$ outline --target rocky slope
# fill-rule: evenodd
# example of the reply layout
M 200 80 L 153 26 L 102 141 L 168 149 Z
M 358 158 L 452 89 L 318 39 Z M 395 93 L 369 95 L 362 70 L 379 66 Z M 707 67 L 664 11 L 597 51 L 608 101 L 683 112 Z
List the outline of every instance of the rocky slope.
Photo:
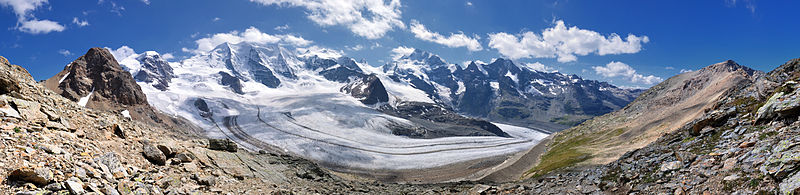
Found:
M 533 192 L 544 194 L 579 193 L 632 194 L 649 193 L 701 194 L 800 194 L 800 168 L 799 164 L 800 126 L 800 104 L 797 100 L 799 75 L 796 68 L 800 65 L 800 60 L 794 59 L 765 75 L 761 74 L 752 82 L 741 83 L 728 90 L 726 94 L 695 118 L 671 132 L 667 132 L 644 147 L 632 150 L 607 164 L 582 166 L 559 170 L 522 182 L 534 188 Z M 741 70 L 745 73 L 750 71 L 729 62 L 710 66 L 706 69 L 713 71 Z M 520 193 L 528 191 L 496 185 L 486 189 L 515 193 Z M 610 134 L 608 130 L 594 134 Z
M 707 111 L 715 106 L 717 102 L 729 96 L 739 87 L 755 83 L 765 74 L 740 65 L 732 61 L 727 61 L 708 66 L 700 70 L 681 74 L 673 77 L 651 88 L 623 109 L 587 121 L 576 127 L 568 129 L 553 135 L 553 142 L 548 145 L 548 151 L 542 155 L 541 162 L 529 173 L 534 174 L 542 174 L 561 167 L 605 164 L 615 160 L 625 153 L 645 146 L 656 140 L 664 134 L 675 131 L 687 123 L 702 116 Z

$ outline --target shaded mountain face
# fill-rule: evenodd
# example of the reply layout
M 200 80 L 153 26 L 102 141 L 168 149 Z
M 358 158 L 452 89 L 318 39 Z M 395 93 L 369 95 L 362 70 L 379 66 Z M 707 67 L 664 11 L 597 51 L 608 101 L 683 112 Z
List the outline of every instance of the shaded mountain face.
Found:
M 45 85 L 50 89 L 63 96 L 71 100 L 76 101 L 85 106 L 91 108 L 108 108 L 141 105 L 147 105 L 147 100 L 139 85 L 135 81 L 131 74 L 123 69 L 108 50 L 103 48 L 91 48 L 87 53 L 71 63 L 55 76 L 45 81 Z
M 537 174 L 543 174 L 562 167 L 577 165 L 596 165 L 605 164 L 615 160 L 627 152 L 635 150 L 646 146 L 665 134 L 674 132 L 688 124 L 697 124 L 695 129 L 696 133 L 703 132 L 706 126 L 715 126 L 726 123 L 727 117 L 725 112 L 713 114 L 706 111 L 716 109 L 724 98 L 735 95 L 745 87 L 761 86 L 765 74 L 728 60 L 723 62 L 711 65 L 699 70 L 676 75 L 649 89 L 623 109 L 591 119 L 577 126 L 563 131 L 553 135 L 553 143 L 549 144 L 546 153 L 542 155 L 540 162 L 530 173 Z M 758 96 L 759 92 L 755 92 L 747 96 Z M 706 114 L 714 117 L 703 118 Z
M 369 75 L 353 81 L 347 84 L 340 89 L 341 91 L 354 97 L 358 99 L 363 103 L 368 105 L 380 103 L 385 103 L 389 101 L 388 93 L 383 85 L 377 76 L 373 75 Z
M 419 102 L 405 102 L 398 105 L 392 106 L 383 105 L 378 109 L 389 115 L 408 119 L 421 125 L 410 128 L 402 126 L 397 126 L 391 130 L 393 134 L 417 138 L 435 138 L 459 136 L 488 136 L 511 137 L 508 133 L 504 132 L 494 124 L 483 120 L 465 117 L 436 104 Z
M 134 73 L 132 70 L 132 73 L 136 81 L 149 83 L 153 83 L 152 86 L 160 90 L 165 90 L 169 85 L 169 83 L 175 76 L 172 68 L 166 60 L 161 57 L 158 53 L 149 51 L 142 54 L 138 55 L 135 59 L 140 62 L 141 66 L 139 70 Z
M 488 65 L 472 62 L 465 67 L 446 63 L 437 56 L 421 50 L 416 51 L 384 66 L 382 70 L 394 80 L 408 82 L 416 88 L 423 91 L 436 102 L 451 107 L 458 112 L 466 115 L 480 117 L 495 121 L 554 130 L 559 130 L 576 124 L 586 119 L 620 109 L 637 97 L 643 90 L 631 89 L 622 89 L 607 83 L 590 80 L 584 80 L 575 75 L 566 75 L 559 73 L 551 73 L 532 70 L 505 59 L 498 59 Z
M 280 86 L 283 81 L 297 78 L 295 72 L 302 63 L 292 52 L 283 47 L 276 45 L 260 45 L 243 42 L 238 44 L 223 43 L 208 53 L 194 56 L 182 62 L 185 66 L 204 67 L 224 70 L 229 74 L 243 81 L 255 81 L 268 87 L 273 88 Z

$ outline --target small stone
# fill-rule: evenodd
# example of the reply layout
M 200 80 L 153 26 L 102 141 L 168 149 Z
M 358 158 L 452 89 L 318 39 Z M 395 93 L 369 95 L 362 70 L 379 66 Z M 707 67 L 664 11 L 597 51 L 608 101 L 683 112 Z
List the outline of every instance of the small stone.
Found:
M 184 163 L 183 165 L 183 169 L 188 172 L 195 173 L 193 172 L 198 172 L 200 170 L 196 164 L 192 163 Z
M 179 160 L 179 161 L 184 163 L 191 162 L 195 159 L 194 155 L 190 153 L 182 153 L 175 155 L 175 159 Z
M 55 192 L 56 191 L 64 190 L 64 187 L 62 183 L 51 183 L 44 187 L 45 190 L 51 191 Z
M 170 157 L 174 156 L 175 151 L 171 148 L 167 146 L 162 144 L 158 144 L 157 147 L 161 152 L 169 158 Z
M 214 186 L 216 183 L 216 178 L 213 176 L 206 176 L 198 178 L 198 184 L 208 186 Z
M 681 161 L 671 161 L 673 162 L 668 162 L 661 165 L 660 170 L 660 171 L 665 172 L 679 169 L 680 168 L 684 165 L 683 164 Z
M 75 168 L 75 176 L 77 176 L 79 178 L 84 179 L 88 179 L 88 175 L 86 170 L 82 168 L 78 167 L 79 168 Z
M 468 194 L 483 194 L 491 188 L 491 186 L 482 184 L 477 184 L 469 190 Z
M 125 139 L 127 138 L 127 136 L 124 130 L 117 124 L 113 124 L 111 128 L 113 133 L 120 138 Z
M 234 142 L 228 139 L 209 139 L 209 146 L 208 144 L 209 149 L 214 150 L 226 151 L 231 152 L 237 152 L 238 148 L 238 145 Z
M 166 164 L 166 157 L 162 151 L 158 149 L 154 146 L 146 142 L 143 145 L 143 153 L 144 157 L 152 163 L 158 165 L 162 165 L 162 166 Z
M 779 194 L 800 194 L 800 172 L 796 172 L 795 174 L 788 178 L 784 180 L 779 184 L 780 192 Z
M 44 194 L 47 192 L 43 191 L 21 191 L 14 194 L 17 195 L 37 195 Z
M 681 195 L 685 194 L 685 190 L 684 192 L 683 188 L 680 188 L 680 187 L 676 189 L 673 194 L 676 195 Z
M 127 176 L 125 169 L 122 165 L 118 158 L 118 154 L 111 152 L 109 152 L 94 159 L 94 161 L 101 165 L 105 166 L 108 170 L 106 171 L 111 174 L 111 176 L 115 179 L 119 179 Z
M 733 175 L 727 176 L 722 179 L 725 181 L 734 181 L 739 179 L 741 177 L 735 174 Z
M 755 145 L 755 142 L 743 142 L 737 147 L 742 148 L 746 148 L 751 147 Z
M 30 168 L 22 168 L 12 171 L 8 176 L 9 180 L 14 181 L 18 181 L 29 182 L 38 185 L 45 185 L 49 183 L 53 180 L 54 176 L 51 170 L 47 168 L 38 168 L 34 169 Z
M 52 154 L 60 154 L 64 153 L 64 150 L 59 147 L 53 145 L 45 144 L 40 144 L 41 148 L 46 152 Z
M 62 124 L 58 122 L 51 121 L 47 121 L 49 122 L 46 122 L 46 127 L 50 129 L 62 131 L 66 131 L 69 129 Z
M 120 195 L 120 193 L 114 188 L 110 185 L 105 185 L 105 187 L 101 189 L 101 192 L 107 195 Z
M 72 194 L 84 194 L 84 184 L 77 178 L 73 177 L 69 179 L 65 182 L 66 189 L 67 188 L 70 192 Z

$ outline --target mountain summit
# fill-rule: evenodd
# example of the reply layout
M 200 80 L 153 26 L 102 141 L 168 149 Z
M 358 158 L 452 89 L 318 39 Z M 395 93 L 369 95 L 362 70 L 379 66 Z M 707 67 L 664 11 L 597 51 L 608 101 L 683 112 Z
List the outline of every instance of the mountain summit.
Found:
M 116 112 L 125 117 L 149 123 L 164 125 L 172 127 L 181 126 L 181 128 L 193 128 L 192 124 L 188 124 L 184 121 L 162 114 L 151 107 L 145 94 L 130 72 L 126 71 L 117 61 L 108 49 L 102 48 L 91 48 L 85 54 L 66 66 L 61 72 L 43 82 L 45 87 L 68 99 L 76 102 L 80 105 L 88 108 Z M 173 77 L 171 67 L 155 53 L 145 53 L 138 57 L 144 64 L 137 75 L 140 79 L 157 83 L 153 87 L 159 88 L 168 86 L 168 80 Z
M 85 54 L 66 66 L 63 71 L 60 72 L 53 77 L 45 81 L 45 85 L 50 89 L 63 96 L 89 108 L 104 109 L 119 107 L 143 105 L 147 105 L 147 100 L 145 94 L 141 91 L 141 87 L 137 84 L 129 72 L 123 70 L 114 57 L 107 49 L 101 48 L 91 48 Z

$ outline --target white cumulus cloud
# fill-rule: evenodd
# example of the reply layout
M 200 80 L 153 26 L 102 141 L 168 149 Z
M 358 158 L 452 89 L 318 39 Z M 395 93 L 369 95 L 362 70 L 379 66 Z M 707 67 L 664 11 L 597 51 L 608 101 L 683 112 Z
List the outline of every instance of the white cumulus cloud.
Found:
M 107 48 L 115 58 L 115 59 L 120 60 L 121 60 L 133 55 L 137 55 L 137 53 L 131 48 L 128 46 L 124 45 L 119 48 L 115 49 L 113 49 Z
M 453 48 L 460 47 L 465 47 L 471 51 L 478 51 L 482 50 L 482 45 L 478 42 L 479 36 L 475 35 L 472 37 L 467 36 L 462 32 L 456 33 L 458 34 L 451 33 L 450 36 L 445 36 L 438 33 L 429 31 L 426 27 L 415 20 L 411 20 L 410 29 L 416 38 L 427 41 L 432 42 L 443 45 Z
M 359 51 L 365 48 L 364 47 L 364 46 L 360 44 L 358 44 L 354 46 L 345 46 L 346 49 L 354 51 Z
M 273 5 L 292 7 L 302 7 L 308 10 L 307 17 L 314 22 L 322 26 L 328 26 L 341 25 L 346 27 L 355 34 L 370 39 L 375 39 L 383 37 L 387 32 L 392 30 L 394 27 L 405 28 L 405 24 L 401 21 L 400 0 L 391 0 L 387 1 L 381 0 L 249 0 L 266 6 Z
M 288 24 L 286 24 L 281 26 L 277 26 L 273 29 L 275 30 L 280 31 L 282 31 L 290 29 L 290 26 Z
M 57 22 L 49 20 L 38 20 L 31 12 L 48 3 L 48 0 L 0 0 L 0 4 L 4 7 L 10 7 L 14 12 L 17 17 L 17 24 L 14 28 L 23 32 L 33 34 L 44 34 L 52 32 L 61 32 L 66 28 Z
M 402 46 L 399 46 L 391 50 L 392 54 L 392 58 L 393 60 L 397 60 L 402 57 L 411 54 L 415 50 L 414 48 Z
M 544 72 L 557 72 L 558 70 L 549 66 L 547 66 L 539 62 L 534 62 L 536 63 L 526 63 L 525 66 L 526 68 L 537 71 Z
M 84 20 L 80 20 L 76 17 L 74 17 L 72 22 L 77 25 L 81 27 L 87 26 L 89 25 L 88 21 Z
M 62 49 L 58 51 L 58 53 L 65 56 L 69 56 L 73 54 L 73 52 L 72 54 L 69 50 L 63 49 Z
M 193 53 L 202 53 L 207 52 L 213 49 L 217 46 L 225 42 L 233 44 L 244 42 L 250 42 L 260 44 L 274 44 L 274 43 L 291 45 L 300 47 L 309 45 L 314 42 L 297 36 L 285 34 L 283 35 L 274 35 L 261 32 L 260 30 L 254 27 L 250 27 L 243 32 L 233 31 L 226 33 L 218 33 L 205 38 L 202 38 L 195 41 L 197 48 L 193 49 L 183 48 L 183 51 Z
M 66 29 L 65 27 L 56 22 L 48 20 L 37 20 L 33 19 L 35 20 L 31 20 L 23 21 L 18 28 L 20 31 L 32 34 L 44 34 L 52 32 L 60 32 Z
M 582 29 L 575 26 L 567 27 L 563 21 L 560 20 L 555 22 L 555 26 L 546 29 L 540 34 L 528 31 L 515 35 L 504 32 L 489 34 L 489 47 L 497 49 L 499 53 L 511 59 L 530 58 L 556 58 L 560 62 L 571 62 L 577 60 L 577 55 L 583 56 L 593 53 L 600 55 L 636 53 L 642 49 L 642 44 L 649 42 L 648 36 L 638 36 L 630 34 L 624 38 L 614 33 L 606 36 L 594 31 Z
M 609 78 L 612 77 L 617 77 L 624 78 L 628 80 L 633 83 L 637 83 L 651 85 L 663 81 L 663 79 L 659 77 L 652 75 L 645 76 L 636 72 L 633 68 L 626 64 L 621 62 L 612 61 L 604 66 L 596 66 L 592 67 L 598 75 Z
M 175 56 L 171 53 L 164 53 L 166 54 L 162 54 L 161 57 L 166 60 L 170 60 L 175 58 Z

